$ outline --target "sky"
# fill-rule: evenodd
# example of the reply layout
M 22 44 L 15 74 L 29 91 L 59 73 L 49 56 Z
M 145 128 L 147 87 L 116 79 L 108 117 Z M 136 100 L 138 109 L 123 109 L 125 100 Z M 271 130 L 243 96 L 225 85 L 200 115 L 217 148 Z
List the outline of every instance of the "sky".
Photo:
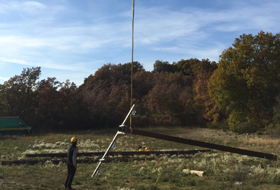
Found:
M 18 0 L 0 0 L 0 85 L 15 75 L 20 75 L 24 68 L 41 67 L 41 74 L 39 80 L 49 77 L 56 77 L 58 81 L 64 82 L 68 79 L 79 86 L 83 83 L 84 79 L 106 64 L 122 64 L 131 62 L 132 48 L 132 0 L 36 0 L 32 1 Z M 146 71 L 152 71 L 156 60 L 167 61 L 171 63 L 190 58 L 207 59 L 218 62 L 222 52 L 233 44 L 235 39 L 244 34 L 258 34 L 261 30 L 275 34 L 280 32 L 280 0 L 236 0 L 232 1 L 216 0 L 135 0 L 134 41 L 134 51 L 133 60 L 140 62 Z

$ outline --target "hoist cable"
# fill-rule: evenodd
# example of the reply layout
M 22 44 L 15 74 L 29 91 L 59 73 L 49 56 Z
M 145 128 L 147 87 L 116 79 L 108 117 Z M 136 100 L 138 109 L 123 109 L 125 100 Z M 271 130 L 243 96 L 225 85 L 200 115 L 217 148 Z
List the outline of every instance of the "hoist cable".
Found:
M 133 0 L 133 8 L 132 23 L 132 54 L 131 58 L 132 56 L 131 65 L 131 98 L 130 107 L 132 107 L 133 103 L 133 61 L 134 45 L 134 14 L 135 0 Z M 132 128 L 132 117 L 130 117 L 130 128 Z

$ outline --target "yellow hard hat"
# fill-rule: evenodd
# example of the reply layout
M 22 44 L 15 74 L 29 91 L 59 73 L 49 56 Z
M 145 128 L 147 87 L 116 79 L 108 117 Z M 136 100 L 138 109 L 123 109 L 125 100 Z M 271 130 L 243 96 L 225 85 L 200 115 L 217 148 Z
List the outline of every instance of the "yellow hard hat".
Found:
M 77 142 L 77 140 L 74 136 L 73 138 L 72 136 L 71 141 L 73 143 Z

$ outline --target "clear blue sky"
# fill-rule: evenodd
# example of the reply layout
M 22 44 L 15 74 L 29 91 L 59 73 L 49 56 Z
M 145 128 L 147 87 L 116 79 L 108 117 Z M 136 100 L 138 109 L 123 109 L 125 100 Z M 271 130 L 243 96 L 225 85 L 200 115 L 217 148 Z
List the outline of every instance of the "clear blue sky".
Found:
M 40 79 L 44 79 L 48 77 L 56 77 L 58 81 L 63 82 L 68 79 L 78 85 L 82 84 L 84 79 L 94 72 L 99 68 L 108 63 L 117 64 L 131 62 L 131 56 L 132 0 L 39 0 L 35 1 L 15 0 L 0 0 L 0 85 L 11 77 L 21 74 L 23 68 L 28 68 L 40 66 L 42 71 Z M 244 33 L 256 35 L 260 31 L 278 33 L 280 28 L 280 0 L 236 0 L 232 1 L 222 0 L 135 0 L 135 30 L 134 61 L 140 62 L 146 70 L 151 71 L 156 60 L 161 60 L 171 62 L 176 62 L 182 59 L 198 58 L 199 59 L 208 58 L 212 61 L 218 61 L 223 50 L 231 46 L 235 39 Z

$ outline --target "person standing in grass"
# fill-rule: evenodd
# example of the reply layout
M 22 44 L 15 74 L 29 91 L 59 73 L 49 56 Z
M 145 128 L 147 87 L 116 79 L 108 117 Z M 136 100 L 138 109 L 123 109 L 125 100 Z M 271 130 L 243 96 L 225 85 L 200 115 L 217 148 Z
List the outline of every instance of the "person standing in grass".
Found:
M 67 178 L 65 184 L 65 188 L 72 189 L 71 185 L 77 168 L 77 156 L 78 148 L 76 147 L 77 143 L 77 139 L 74 137 L 72 137 L 71 142 L 72 144 L 68 147 L 67 156 L 67 165 L 68 173 Z

